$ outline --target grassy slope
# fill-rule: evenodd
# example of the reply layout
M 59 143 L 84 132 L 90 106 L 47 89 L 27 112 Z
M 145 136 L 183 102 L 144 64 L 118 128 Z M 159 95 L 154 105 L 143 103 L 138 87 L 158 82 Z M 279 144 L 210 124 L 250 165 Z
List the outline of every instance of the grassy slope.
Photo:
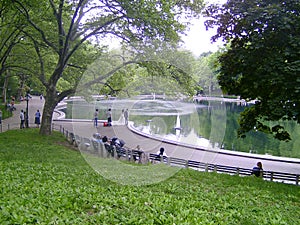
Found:
M 300 186 L 268 182 L 252 177 L 242 177 L 211 173 L 205 173 L 183 169 L 170 178 L 157 184 L 140 186 L 122 185 L 104 178 L 95 172 L 86 162 L 80 153 L 69 149 L 63 146 L 64 138 L 57 133 L 50 137 L 41 137 L 35 129 L 4 132 L 0 134 L 0 224 L 157 224 L 296 224 L 300 224 L 299 212 L 300 208 Z M 102 159 L 98 163 L 105 163 L 110 162 Z M 163 166 L 164 171 L 173 169 Z M 118 170 L 118 164 L 114 170 Z

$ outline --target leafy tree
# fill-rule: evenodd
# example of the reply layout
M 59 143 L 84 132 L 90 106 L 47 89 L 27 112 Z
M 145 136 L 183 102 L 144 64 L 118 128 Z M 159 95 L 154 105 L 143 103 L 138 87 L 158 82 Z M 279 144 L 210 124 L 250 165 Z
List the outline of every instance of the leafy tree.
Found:
M 64 90 L 57 95 L 57 85 L 59 81 L 67 72 L 70 67 L 70 63 L 75 57 L 75 53 L 81 48 L 83 44 L 93 39 L 101 43 L 105 38 L 113 36 L 118 38 L 125 42 L 129 43 L 137 41 L 143 41 L 146 45 L 148 40 L 155 39 L 163 41 L 179 41 L 178 31 L 183 33 L 185 26 L 177 20 L 182 16 L 194 16 L 199 13 L 202 7 L 202 0 L 192 1 L 131 1 L 127 0 L 119 1 L 109 1 L 77 0 L 69 1 L 59 0 L 55 1 L 51 0 L 33 0 L 29 1 L 11 0 L 12 4 L 22 17 L 27 26 L 21 30 L 32 40 L 40 64 L 39 75 L 39 79 L 46 89 L 46 98 L 40 131 L 40 133 L 46 135 L 51 133 L 51 124 L 53 111 L 58 102 L 75 91 L 76 83 L 73 88 Z M 55 55 L 54 60 L 50 62 L 46 59 L 48 54 Z M 81 74 L 80 70 L 75 76 L 74 81 L 78 81 Z M 181 14 L 183 12 L 189 12 L 185 15 Z M 52 70 L 45 70 L 46 66 Z M 45 66 L 45 62 L 50 63 Z
M 203 88 L 202 89 L 203 93 L 207 95 L 211 95 L 217 91 L 215 90 L 220 90 L 220 89 L 217 78 L 218 73 L 215 68 L 218 53 L 214 53 L 208 52 L 210 53 L 204 53 L 200 55 L 200 56 L 195 63 L 193 67 L 194 71 L 193 73 L 195 78 L 198 82 L 199 86 Z
M 248 1 L 232 0 L 228 0 L 226 4 L 220 5 L 211 5 L 207 7 L 206 11 L 209 18 L 206 22 L 207 27 L 218 27 L 216 35 L 212 37 L 212 41 L 221 38 L 228 43 L 230 43 L 230 47 L 219 57 L 220 65 L 220 72 L 219 81 L 222 88 L 226 93 L 238 95 L 247 100 L 256 100 L 256 104 L 248 108 L 241 114 L 240 121 L 239 136 L 244 137 L 245 133 L 251 130 L 256 130 L 271 134 L 276 138 L 280 140 L 290 140 L 290 135 L 279 121 L 284 120 L 293 120 L 300 123 L 300 59 L 300 2 L 297 0 L 254 0 Z M 271 125 L 265 121 L 276 121 L 278 123 Z
M 165 94 L 175 96 L 179 93 L 187 95 L 192 95 L 194 90 L 195 83 L 191 75 L 192 63 L 194 59 L 190 52 L 176 51 L 168 47 L 170 46 L 160 46 L 160 49 L 153 48 L 149 49 L 146 45 L 146 47 L 139 47 L 139 51 L 142 51 L 142 54 L 138 53 L 133 53 L 131 48 L 122 51 L 122 52 L 115 50 L 101 56 L 92 64 L 88 67 L 77 88 L 85 90 L 79 95 L 90 95 L 94 93 L 114 95 L 129 97 L 133 95 L 142 94 L 149 94 L 154 93 Z M 91 84 L 90 93 L 87 93 L 86 88 L 78 88 L 81 86 L 86 87 Z M 114 70 L 113 74 L 110 73 Z
M 7 102 L 7 94 L 8 86 L 11 86 L 10 81 L 15 80 L 10 77 L 17 75 L 14 71 L 16 68 L 16 63 L 10 59 L 10 55 L 14 53 L 13 52 L 14 48 L 19 45 L 22 40 L 23 35 L 20 30 L 19 27 L 15 27 L 14 24 L 18 22 L 19 18 L 16 13 L 17 12 L 12 11 L 10 5 L 5 1 L 0 2 L 0 37 L 1 41 L 0 46 L 0 77 L 2 88 L 2 98 L 3 102 Z M 8 94 L 14 94 L 13 92 Z M 19 72 L 20 74 L 20 69 Z

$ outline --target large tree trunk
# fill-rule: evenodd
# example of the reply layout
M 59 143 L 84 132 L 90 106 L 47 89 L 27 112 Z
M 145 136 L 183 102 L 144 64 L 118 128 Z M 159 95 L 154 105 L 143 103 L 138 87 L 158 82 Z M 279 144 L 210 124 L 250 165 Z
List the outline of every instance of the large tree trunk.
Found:
M 40 130 L 40 134 L 43 135 L 51 135 L 52 131 L 52 119 L 54 111 L 55 108 L 58 102 L 56 91 L 54 90 L 51 91 L 47 90 L 47 93 L 45 97 L 45 102 L 42 117 L 41 125 Z

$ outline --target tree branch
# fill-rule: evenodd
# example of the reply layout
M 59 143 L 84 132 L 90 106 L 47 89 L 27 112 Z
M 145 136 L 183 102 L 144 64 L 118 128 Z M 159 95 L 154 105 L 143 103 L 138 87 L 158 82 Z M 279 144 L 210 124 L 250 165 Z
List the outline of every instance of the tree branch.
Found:
M 44 42 L 56 52 L 58 53 L 58 49 L 47 39 L 45 34 L 41 28 L 40 28 L 32 21 L 28 12 L 24 5 L 19 1 L 17 0 L 13 0 L 13 3 L 19 4 L 20 8 L 17 7 L 20 13 L 25 16 L 26 19 L 35 30 L 38 31 L 42 38 Z

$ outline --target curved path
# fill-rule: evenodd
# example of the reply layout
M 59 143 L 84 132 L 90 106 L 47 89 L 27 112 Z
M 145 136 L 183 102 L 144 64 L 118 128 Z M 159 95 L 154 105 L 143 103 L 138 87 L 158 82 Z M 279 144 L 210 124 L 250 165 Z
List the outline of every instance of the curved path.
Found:
M 228 151 L 219 151 L 207 150 L 163 140 L 155 139 L 151 137 L 137 132 L 131 127 L 119 125 L 120 126 L 105 127 L 101 126 L 94 128 L 92 120 L 65 120 L 59 118 L 60 114 L 57 111 L 53 116 L 53 122 L 56 127 L 61 126 L 70 132 L 72 132 L 82 137 L 92 138 L 92 134 L 97 132 L 101 134 L 110 137 L 116 136 L 124 140 L 129 148 L 135 148 L 138 144 L 145 152 L 156 153 L 160 147 L 164 147 L 168 156 L 185 159 L 190 159 L 201 162 L 229 166 L 244 168 L 251 168 L 255 165 L 257 161 L 261 161 L 263 164 L 264 170 L 269 171 L 283 172 L 296 174 L 300 174 L 300 159 L 280 157 L 276 157 L 267 155 L 262 155 L 245 153 Z M 13 124 L 18 127 L 19 125 L 19 111 L 26 108 L 26 102 L 23 102 L 15 107 L 17 108 L 13 117 L 3 121 L 3 128 L 7 127 L 7 124 Z M 32 125 L 34 118 L 33 119 L 34 112 L 38 109 L 42 110 L 43 104 L 37 96 L 34 96 L 29 102 L 29 115 L 33 115 L 29 118 Z

